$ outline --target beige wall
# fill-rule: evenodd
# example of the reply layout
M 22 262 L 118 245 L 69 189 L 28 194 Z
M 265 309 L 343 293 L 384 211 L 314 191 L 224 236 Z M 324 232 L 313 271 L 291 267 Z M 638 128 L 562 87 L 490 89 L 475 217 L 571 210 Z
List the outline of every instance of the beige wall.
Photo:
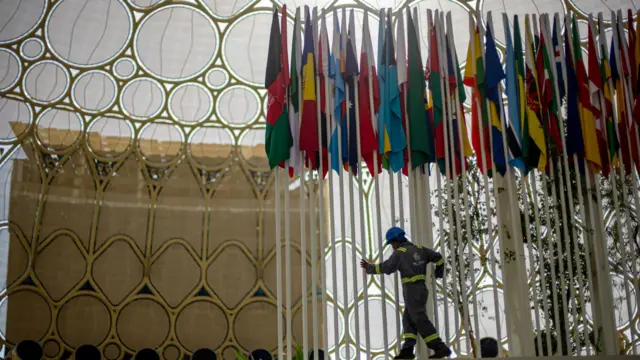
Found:
M 40 340 L 49 358 L 56 358 L 82 344 L 97 344 L 106 357 L 116 359 L 143 347 L 154 347 L 168 359 L 177 359 L 200 347 L 212 347 L 227 359 L 235 358 L 235 349 L 277 348 L 276 318 L 275 209 L 274 176 L 255 168 L 263 159 L 244 160 L 239 149 L 234 149 L 226 164 L 205 176 L 216 177 L 216 181 L 203 186 L 201 169 L 185 157 L 157 172 L 159 179 L 153 179 L 153 170 L 143 164 L 140 154 L 129 149 L 116 161 L 107 165 L 117 169 L 115 175 L 107 176 L 83 140 L 59 160 L 47 161 L 41 149 L 28 141 L 23 144 L 24 158 L 12 157 L 13 169 L 10 175 L 8 299 L 3 302 L 2 309 L 7 314 L 6 337 L 10 345 L 25 339 Z M 296 215 L 291 218 L 293 243 L 293 302 L 300 307 L 301 258 L 299 250 L 300 216 Z M 301 313 L 296 310 L 294 320 L 295 339 L 301 341 Z M 214 147 L 200 154 L 225 154 Z M 295 191 L 291 202 L 296 209 L 299 200 Z M 261 154 L 255 148 L 243 153 Z M 221 156 L 211 163 L 227 161 Z M 309 286 L 312 278 L 308 259 Z M 152 146 L 144 152 L 154 153 Z

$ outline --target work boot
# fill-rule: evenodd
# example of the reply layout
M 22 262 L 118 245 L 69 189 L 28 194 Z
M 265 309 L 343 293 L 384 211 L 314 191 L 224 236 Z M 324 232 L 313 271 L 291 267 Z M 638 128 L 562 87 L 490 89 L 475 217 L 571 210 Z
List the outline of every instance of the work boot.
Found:
M 414 351 L 413 348 L 402 348 L 400 352 L 394 359 L 415 359 Z
M 434 350 L 434 354 L 428 358 L 432 359 L 439 359 L 449 357 L 452 353 L 450 349 L 445 344 L 441 342 L 439 346 L 436 348 L 432 350 Z

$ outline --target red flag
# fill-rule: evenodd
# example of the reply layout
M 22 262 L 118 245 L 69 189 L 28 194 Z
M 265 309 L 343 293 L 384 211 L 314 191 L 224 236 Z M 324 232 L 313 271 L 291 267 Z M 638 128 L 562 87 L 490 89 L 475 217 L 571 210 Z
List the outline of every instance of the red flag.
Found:
M 365 17 L 363 21 L 363 36 L 360 61 L 361 71 L 358 81 L 359 111 L 360 147 L 361 155 L 373 177 L 382 171 L 382 160 L 378 159 L 378 168 L 374 168 L 374 156 L 377 156 L 378 150 L 378 141 L 373 126 L 373 121 L 371 109 L 375 112 L 380 104 L 380 99 L 379 88 L 376 70 L 372 57 L 373 50 L 370 38 L 370 34 L 368 26 L 367 14 L 365 11 Z M 371 105 L 371 100 L 373 100 L 373 108 Z M 368 85 L 371 80 L 371 87 Z M 370 97 L 371 93 L 372 99 Z

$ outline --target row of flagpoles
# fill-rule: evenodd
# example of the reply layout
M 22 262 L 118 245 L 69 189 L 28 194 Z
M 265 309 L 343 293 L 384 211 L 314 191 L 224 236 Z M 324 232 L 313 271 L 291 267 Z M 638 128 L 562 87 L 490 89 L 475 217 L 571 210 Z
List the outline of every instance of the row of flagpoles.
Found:
M 351 271 L 353 282 L 337 280 L 336 233 L 346 238 L 346 221 L 350 221 L 351 239 L 355 241 L 357 221 L 364 237 L 363 161 L 373 180 L 376 242 L 361 241 L 363 254 L 382 254 L 381 193 L 378 173 L 389 172 L 391 216 L 400 226 L 410 217 L 412 241 L 434 247 L 430 180 L 435 177 L 437 189 L 452 189 L 454 201 L 439 196 L 434 207 L 449 215 L 448 224 L 439 216 L 438 230 L 450 226 L 449 234 L 471 233 L 470 217 L 452 220 L 453 207 L 468 206 L 467 191 L 454 186 L 459 180 L 465 184 L 471 156 L 483 175 L 484 202 L 488 208 L 492 198 L 497 208 L 496 224 L 508 222 L 511 230 L 496 225 L 489 214 L 489 234 L 498 233 L 501 243 L 512 236 L 522 245 L 525 235 L 530 264 L 516 246 L 517 264 L 524 276 L 535 277 L 534 244 L 542 258 L 540 223 L 555 224 L 554 234 L 569 248 L 581 242 L 587 247 L 586 277 L 579 261 L 577 274 L 559 257 L 561 273 L 566 267 L 571 284 L 575 280 L 580 286 L 572 287 L 551 267 L 553 282 L 571 290 L 570 298 L 556 287 L 540 289 L 564 304 L 554 312 L 555 321 L 582 323 L 585 339 L 589 328 L 587 318 L 577 313 L 576 301 L 585 304 L 587 288 L 591 293 L 612 291 L 608 268 L 605 244 L 592 242 L 591 238 L 605 239 L 602 212 L 599 178 L 632 177 L 632 190 L 621 181 L 624 200 L 631 195 L 639 211 L 638 184 L 634 169 L 640 168 L 637 120 L 640 116 L 640 23 L 634 27 L 631 11 L 626 23 L 621 12 L 611 14 L 612 40 L 607 44 L 603 16 L 589 17 L 586 62 L 581 46 L 580 30 L 574 14 L 561 23 L 559 15 L 526 15 L 523 29 L 517 16 L 512 21 L 504 14 L 506 61 L 501 65 L 490 13 L 482 25 L 471 13 L 469 21 L 470 40 L 463 74 L 455 47 L 455 30 L 449 14 L 427 11 L 427 34 L 420 35 L 417 10 L 398 13 L 395 32 L 390 9 L 379 12 L 377 60 L 375 64 L 367 12 L 364 16 L 359 62 L 357 58 L 354 13 L 351 9 L 348 24 L 346 11 L 320 14 L 305 7 L 304 24 L 300 8 L 296 10 L 292 49 L 288 52 L 286 6 L 282 6 L 282 18 L 274 8 L 265 84 L 268 91 L 266 150 L 270 166 L 287 170 L 290 177 L 300 176 L 301 252 L 307 254 L 307 241 L 311 246 L 311 273 L 311 286 L 312 320 L 307 319 L 308 292 L 302 292 L 303 350 L 309 351 L 308 323 L 313 324 L 311 347 L 315 359 L 329 341 L 328 335 L 326 311 L 318 312 L 318 295 L 324 310 L 329 299 L 326 275 L 331 272 L 333 302 L 341 284 L 346 306 L 349 285 L 357 295 L 356 246 L 348 256 L 344 245 L 341 257 L 343 271 Z M 291 207 L 287 179 L 276 169 L 276 245 L 279 354 L 292 354 L 291 243 Z M 475 281 L 458 281 L 467 271 L 461 246 L 452 242 L 438 250 L 453 261 L 441 287 L 472 294 L 472 301 L 462 304 L 467 353 L 480 356 L 472 334 L 480 334 Z M 360 333 L 359 306 L 355 306 L 355 334 L 344 342 L 339 339 L 338 305 L 333 305 L 335 355 L 352 358 L 350 343 L 355 346 L 357 358 L 370 351 L 370 332 L 367 283 L 364 279 L 364 334 Z M 529 193 L 533 197 L 535 225 L 525 215 L 526 229 L 535 226 L 535 240 L 529 232 L 518 233 L 520 219 L 507 213 L 518 213 L 521 200 L 527 212 Z M 382 300 L 383 338 L 388 346 L 391 330 L 400 338 L 398 314 L 388 314 Z M 575 226 L 558 227 L 560 216 L 564 225 L 572 222 L 565 214 L 590 222 L 596 235 L 580 234 Z M 551 320 L 541 318 L 539 305 L 534 301 L 535 328 L 549 332 Z M 529 289 L 506 288 L 504 292 L 529 304 Z M 467 123 L 464 113 L 465 86 L 471 90 L 471 121 Z M 493 289 L 498 337 L 502 338 L 496 285 Z M 628 209 L 616 222 L 618 232 L 630 225 Z M 450 340 L 450 318 L 434 319 Z M 402 174 L 408 177 L 409 204 L 403 204 Z M 285 241 L 285 297 L 282 286 L 282 237 Z M 400 309 L 398 278 L 392 278 L 396 309 Z M 550 337 L 537 337 L 536 348 L 551 348 Z M 333 16 L 333 37 L 330 45 L 326 17 Z M 547 178 L 552 182 L 559 176 L 558 195 L 554 186 L 547 193 Z M 579 187 L 575 195 L 569 175 L 573 169 Z M 420 54 L 420 40 L 427 38 L 428 54 Z M 396 329 L 387 329 L 387 318 L 395 316 Z M 318 187 L 307 198 L 305 182 Z M 334 252 L 330 265 L 324 261 L 327 248 Z M 308 289 L 306 269 L 303 265 L 302 289 Z M 309 208 L 311 223 L 305 224 L 304 208 Z M 338 179 L 339 193 L 333 194 L 335 175 Z M 347 257 L 352 256 L 353 267 L 347 270 Z M 631 299 L 631 291 L 625 281 L 626 298 Z M 436 294 L 436 283 L 430 280 L 431 293 Z M 460 332 L 454 329 L 457 344 L 461 343 Z M 544 214 L 538 213 L 538 202 L 543 203 Z M 633 312 L 629 299 L 626 303 L 630 317 Z M 387 285 L 383 276 L 381 283 L 384 294 Z M 343 329 L 350 329 L 348 315 Z M 342 179 L 348 179 L 348 195 Z M 325 180 L 331 192 L 325 195 Z M 367 249 L 367 244 L 375 244 L 377 249 Z M 519 200 L 518 188 L 526 195 Z M 616 214 L 619 205 L 614 195 Z M 436 309 L 434 298 L 429 308 Z

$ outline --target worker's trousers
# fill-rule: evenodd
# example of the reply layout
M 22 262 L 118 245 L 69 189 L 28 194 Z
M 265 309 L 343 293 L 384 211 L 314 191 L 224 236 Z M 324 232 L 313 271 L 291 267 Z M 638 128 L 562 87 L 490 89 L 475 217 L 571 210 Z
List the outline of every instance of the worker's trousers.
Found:
M 403 315 L 403 320 L 404 342 L 401 348 L 413 348 L 416 343 L 418 334 L 421 336 L 429 348 L 436 349 L 444 344 L 438 335 L 434 326 L 427 316 L 426 307 L 428 292 L 424 281 L 416 281 L 418 282 L 407 283 L 403 285 L 403 292 L 405 303 L 405 307 Z

